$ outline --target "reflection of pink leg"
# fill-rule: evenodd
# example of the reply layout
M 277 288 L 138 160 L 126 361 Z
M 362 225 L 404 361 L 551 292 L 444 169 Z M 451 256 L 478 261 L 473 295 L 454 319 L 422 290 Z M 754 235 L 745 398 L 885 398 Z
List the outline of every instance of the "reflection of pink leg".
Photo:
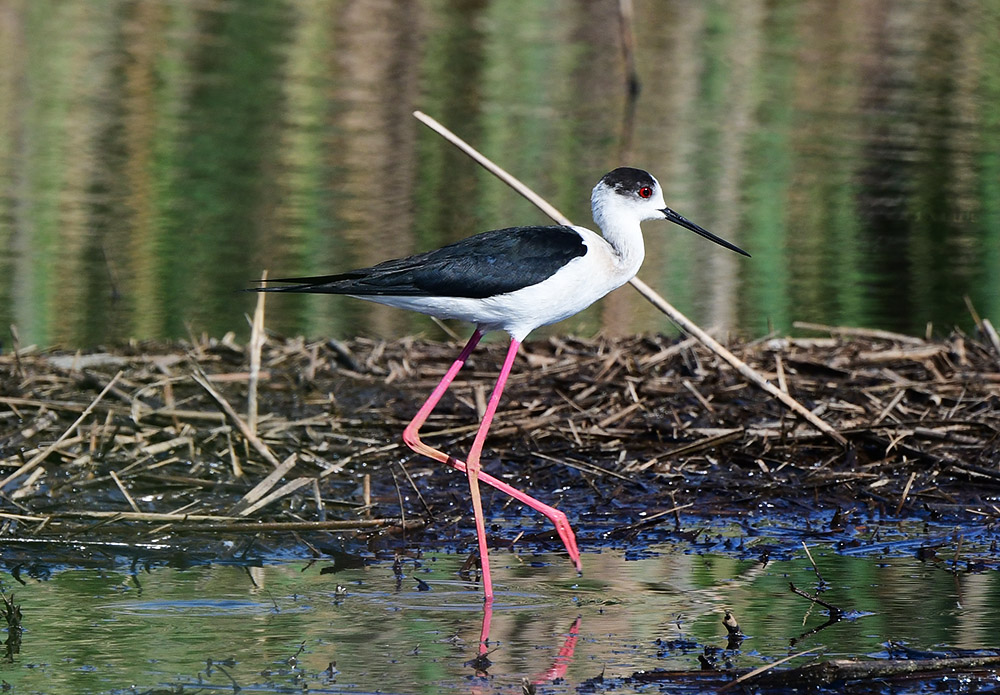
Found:
M 479 457 L 506 381 L 512 367 L 520 343 L 512 339 L 505 361 L 470 452 L 469 465 L 421 442 L 419 435 L 419 430 L 442 397 L 482 337 L 482 333 L 478 328 L 430 396 L 403 432 L 404 442 L 414 451 L 467 473 L 475 513 L 486 600 L 491 600 L 493 595 L 488 561 L 486 536 L 478 485 L 479 481 L 495 488 L 545 515 L 554 525 L 578 571 L 582 569 L 575 536 L 564 513 L 479 470 Z
M 550 682 L 556 679 L 564 677 L 572 660 L 574 653 L 581 622 L 581 618 L 577 617 L 570 629 L 563 646 L 554 660 L 552 665 L 548 670 L 538 674 L 530 680 L 533 683 L 538 684 L 546 682 Z
M 548 669 L 535 675 L 529 682 L 536 684 L 550 682 L 564 677 L 573 658 L 581 623 L 581 617 L 577 617 L 571 626 L 562 647 Z M 492 602 L 487 602 L 484 607 L 483 621 L 477 658 L 469 662 L 478 672 L 485 674 L 491 664 L 487 657 L 489 651 L 488 647 L 492 614 Z

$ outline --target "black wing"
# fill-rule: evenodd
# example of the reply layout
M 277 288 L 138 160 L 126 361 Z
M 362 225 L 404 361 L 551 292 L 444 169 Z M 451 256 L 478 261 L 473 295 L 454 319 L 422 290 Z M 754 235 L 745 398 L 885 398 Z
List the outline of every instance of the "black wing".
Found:
M 586 254 L 587 248 L 580 234 L 567 226 L 534 226 L 510 228 L 485 232 L 425 253 L 387 261 L 371 267 L 335 275 L 269 280 L 275 282 L 298 283 L 293 286 L 258 288 L 263 291 L 395 296 L 441 296 L 481 298 L 507 293 L 542 282 L 573 259 Z

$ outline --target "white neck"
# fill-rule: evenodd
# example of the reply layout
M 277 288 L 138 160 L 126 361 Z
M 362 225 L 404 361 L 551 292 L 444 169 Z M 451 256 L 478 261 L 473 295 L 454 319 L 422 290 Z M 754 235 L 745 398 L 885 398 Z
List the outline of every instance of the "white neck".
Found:
M 592 202 L 593 218 L 612 250 L 620 267 L 630 278 L 637 272 L 644 259 L 644 243 L 639 221 L 632 210 L 617 209 L 614 200 L 596 197 Z

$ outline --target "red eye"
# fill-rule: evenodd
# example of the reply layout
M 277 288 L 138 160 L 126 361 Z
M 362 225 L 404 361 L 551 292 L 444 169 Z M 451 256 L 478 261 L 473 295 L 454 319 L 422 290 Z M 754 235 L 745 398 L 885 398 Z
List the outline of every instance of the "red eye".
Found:
M 643 186 L 638 191 L 638 195 L 642 198 L 647 199 L 651 197 L 653 192 L 651 187 Z

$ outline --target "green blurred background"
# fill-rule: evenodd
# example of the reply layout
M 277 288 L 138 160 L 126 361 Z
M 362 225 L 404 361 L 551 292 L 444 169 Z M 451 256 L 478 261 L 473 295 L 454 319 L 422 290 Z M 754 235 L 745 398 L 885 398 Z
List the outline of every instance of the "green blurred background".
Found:
M 410 113 L 419 108 L 447 125 L 553 202 L 577 223 L 590 224 L 589 190 L 604 172 L 623 163 L 647 168 L 660 178 L 671 207 L 754 254 L 748 261 L 666 223 L 646 223 L 647 259 L 640 276 L 703 326 L 755 337 L 802 320 L 924 333 L 929 321 L 937 333 L 973 326 L 965 295 L 984 317 L 1000 317 L 1000 1 L 876 0 L 635 0 L 634 29 L 640 95 L 629 105 L 617 0 L 369 0 L 0 0 L 0 344 L 9 345 L 7 324 L 16 324 L 23 343 L 77 347 L 234 330 L 244 336 L 255 296 L 238 292 L 267 269 L 272 276 L 329 273 L 426 249 L 490 228 L 546 222 L 540 213 L 416 121 Z M 284 333 L 318 336 L 445 334 L 426 318 L 341 297 L 281 297 L 268 300 L 268 327 Z M 575 319 L 546 330 L 584 334 L 671 331 L 666 320 L 626 287 Z

